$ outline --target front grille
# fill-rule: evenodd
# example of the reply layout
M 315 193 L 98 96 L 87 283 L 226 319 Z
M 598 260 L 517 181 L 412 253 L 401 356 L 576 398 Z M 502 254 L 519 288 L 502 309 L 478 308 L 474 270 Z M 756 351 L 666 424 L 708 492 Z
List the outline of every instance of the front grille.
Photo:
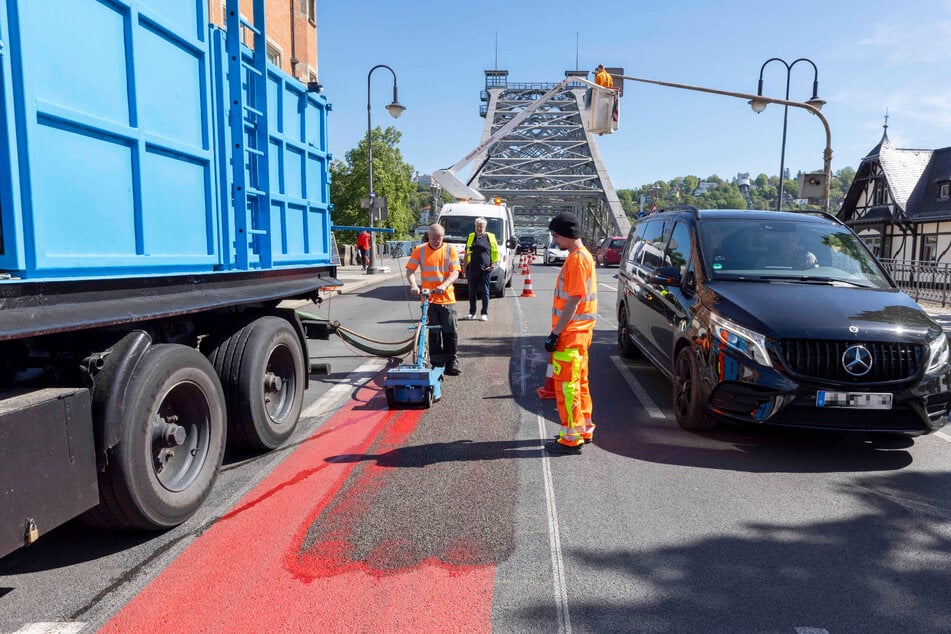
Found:
M 906 381 L 918 373 L 924 352 L 923 346 L 904 342 L 867 342 L 823 340 L 784 339 L 779 342 L 777 353 L 784 364 L 792 372 L 800 377 L 823 381 L 831 381 L 843 383 L 861 384 Z M 846 371 L 842 362 L 842 357 L 848 347 L 861 344 L 872 354 L 872 369 L 863 376 L 854 376 Z

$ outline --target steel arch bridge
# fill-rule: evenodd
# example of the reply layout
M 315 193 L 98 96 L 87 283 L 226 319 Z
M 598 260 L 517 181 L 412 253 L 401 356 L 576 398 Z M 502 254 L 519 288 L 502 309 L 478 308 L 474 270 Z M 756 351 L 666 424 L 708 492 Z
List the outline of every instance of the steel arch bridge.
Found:
M 608 175 L 593 135 L 585 129 L 582 118 L 587 87 L 580 83 L 571 84 L 478 157 L 469 181 L 488 198 L 501 197 L 515 214 L 519 235 L 546 233 L 549 218 L 563 211 L 573 212 L 581 221 L 583 240 L 590 246 L 610 235 L 627 235 L 630 224 Z M 508 70 L 485 70 L 486 82 L 479 113 L 486 118 L 482 136 L 482 142 L 548 91 L 555 87 L 556 83 L 508 83 Z M 587 76 L 587 71 L 566 71 L 566 76 Z

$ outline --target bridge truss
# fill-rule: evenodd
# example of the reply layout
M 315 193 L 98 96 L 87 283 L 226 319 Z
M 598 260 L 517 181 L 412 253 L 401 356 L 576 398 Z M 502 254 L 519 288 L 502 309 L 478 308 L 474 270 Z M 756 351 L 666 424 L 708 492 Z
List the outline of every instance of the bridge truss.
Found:
M 630 225 L 606 170 L 594 138 L 584 127 L 582 119 L 586 87 L 572 84 L 536 111 L 478 158 L 469 181 L 488 198 L 501 197 L 515 214 L 519 234 L 545 234 L 549 218 L 563 211 L 573 212 L 582 222 L 582 238 L 590 247 L 610 235 L 627 235 Z M 480 114 L 486 118 L 482 141 L 554 87 L 556 83 L 508 83 L 505 70 L 487 70 Z M 588 75 L 583 71 L 567 71 L 565 76 Z

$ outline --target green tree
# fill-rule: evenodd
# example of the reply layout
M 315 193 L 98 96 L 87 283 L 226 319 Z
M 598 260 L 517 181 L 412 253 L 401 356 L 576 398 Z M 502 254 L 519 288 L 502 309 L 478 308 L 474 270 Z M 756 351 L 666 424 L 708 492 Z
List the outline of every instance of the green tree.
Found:
M 375 195 L 386 197 L 388 206 L 388 220 L 376 225 L 394 228 L 396 240 L 408 238 L 418 216 L 418 210 L 411 209 L 411 198 L 417 190 L 412 178 L 415 169 L 404 161 L 398 146 L 402 134 L 392 126 L 385 129 L 378 127 L 371 131 L 373 147 L 373 174 Z M 369 220 L 368 210 L 360 206 L 361 199 L 368 197 L 367 145 L 365 137 L 355 148 L 347 152 L 343 161 L 334 161 L 331 165 L 331 201 L 334 206 L 333 222 L 340 225 L 366 225 Z M 356 240 L 353 234 L 337 239 L 346 240 Z

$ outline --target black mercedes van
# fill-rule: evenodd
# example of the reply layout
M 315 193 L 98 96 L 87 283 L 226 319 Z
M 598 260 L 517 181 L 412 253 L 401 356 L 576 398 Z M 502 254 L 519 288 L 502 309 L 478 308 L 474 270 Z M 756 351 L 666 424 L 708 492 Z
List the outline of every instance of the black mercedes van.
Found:
M 911 298 L 903 294 L 866 246 L 849 228 L 829 214 L 742 210 L 698 210 L 692 207 L 680 207 L 642 217 L 631 229 L 619 268 L 617 301 L 618 345 L 622 357 L 645 356 L 672 381 L 674 408 L 678 424 L 687 430 L 704 430 L 724 421 L 798 427 L 917 435 L 934 431 L 946 424 L 951 400 L 951 369 L 947 336 Z

